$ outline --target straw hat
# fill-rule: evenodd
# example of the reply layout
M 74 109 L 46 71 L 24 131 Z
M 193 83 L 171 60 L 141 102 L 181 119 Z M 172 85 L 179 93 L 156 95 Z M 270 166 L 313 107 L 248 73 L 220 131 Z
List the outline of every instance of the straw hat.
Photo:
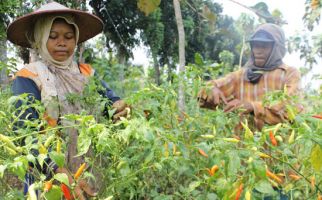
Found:
M 75 22 L 79 29 L 79 39 L 78 43 L 83 42 L 93 37 L 102 31 L 103 27 L 103 23 L 101 19 L 94 15 L 83 11 L 68 8 L 56 2 L 53 2 L 46 4 L 41 7 L 37 10 L 33 12 L 18 18 L 8 26 L 7 33 L 7 38 L 13 43 L 25 47 L 32 47 L 27 38 L 26 35 L 33 27 L 33 25 L 37 19 L 46 15 L 70 14 L 74 16 Z

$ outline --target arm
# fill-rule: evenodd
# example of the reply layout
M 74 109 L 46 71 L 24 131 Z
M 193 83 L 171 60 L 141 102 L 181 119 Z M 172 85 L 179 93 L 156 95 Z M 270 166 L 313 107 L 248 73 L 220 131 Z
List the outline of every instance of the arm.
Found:
M 40 101 L 41 99 L 41 95 L 39 90 L 36 84 L 31 79 L 23 77 L 17 76 L 19 77 L 16 77 L 13 83 L 12 88 L 13 94 L 17 96 L 23 94 L 27 93 L 28 95 L 28 100 L 27 104 L 30 105 L 36 101 L 36 100 Z M 31 106 L 27 108 L 21 116 L 22 121 L 21 121 L 17 123 L 15 128 L 21 128 L 25 125 L 23 125 L 23 120 L 32 120 L 40 118 L 38 112 Z M 45 158 L 45 166 L 44 164 L 42 168 L 39 164 L 40 163 L 35 163 L 38 170 L 42 171 L 42 173 L 47 175 L 48 179 L 51 175 L 53 173 L 51 172 L 56 170 L 58 166 L 49 158 Z M 31 152 L 36 158 L 39 155 L 39 151 L 35 149 L 32 149 Z M 22 102 L 18 101 L 16 105 L 15 104 L 16 108 L 18 108 L 22 106 Z M 35 167 L 34 166 L 31 162 L 30 165 L 31 167 Z M 18 110 L 18 116 L 21 111 L 21 110 Z M 33 143 L 37 143 L 36 139 Z
M 114 121 L 119 119 L 121 117 L 126 117 L 128 114 L 128 112 L 126 108 L 129 106 L 119 97 L 110 89 L 106 82 L 102 81 L 101 80 L 101 84 L 103 88 L 103 90 L 100 90 L 99 93 L 101 95 L 104 97 L 109 99 L 109 103 L 105 106 L 111 106 L 115 109 L 115 114 L 114 112 L 113 119 Z M 108 111 L 107 107 L 106 107 L 104 111 L 104 113 L 108 118 Z
M 101 84 L 103 88 L 103 90 L 100 90 L 99 93 L 101 95 L 104 97 L 109 99 L 112 104 L 121 99 L 120 97 L 119 97 L 111 90 L 106 82 L 101 80 Z
M 37 100 L 40 101 L 41 99 L 41 95 L 36 84 L 30 79 L 17 76 L 13 82 L 12 89 L 13 94 L 16 96 L 26 93 L 28 94 L 28 104 L 32 104 L 33 103 Z M 28 120 L 36 119 L 40 116 L 39 115 L 36 110 L 32 107 L 28 107 L 22 115 L 21 118 L 24 119 L 27 117 Z M 18 108 L 22 106 L 22 102 L 20 101 L 19 100 L 15 106 Z M 18 124 L 18 126 L 22 126 L 22 124 Z
M 218 105 L 219 105 L 223 103 L 227 104 L 227 101 L 230 100 L 234 98 L 235 84 L 239 77 L 241 73 L 241 70 L 238 70 L 238 71 L 227 74 L 225 77 L 207 82 L 207 84 L 206 88 L 204 88 L 198 93 L 198 97 L 199 103 L 201 107 L 210 108 L 214 108 Z
M 276 124 L 285 120 L 288 118 L 285 106 L 286 106 L 287 102 L 282 102 L 272 106 L 265 106 L 260 102 L 252 102 L 252 104 L 254 111 L 255 119 L 262 121 L 265 123 L 270 124 Z M 300 81 L 301 77 L 300 73 L 297 69 L 293 68 L 289 68 L 286 73 L 285 78 L 285 84 L 284 84 L 287 91 L 287 95 L 292 96 L 299 95 L 300 87 Z M 302 106 L 298 105 L 299 109 Z

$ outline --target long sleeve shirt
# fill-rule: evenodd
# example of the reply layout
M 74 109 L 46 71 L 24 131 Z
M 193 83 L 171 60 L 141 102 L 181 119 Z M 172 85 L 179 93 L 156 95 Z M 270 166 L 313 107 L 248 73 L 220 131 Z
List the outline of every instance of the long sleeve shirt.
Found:
M 286 89 L 288 95 L 299 95 L 300 81 L 301 77 L 299 71 L 295 68 L 283 64 L 274 70 L 265 72 L 257 84 L 253 84 L 246 80 L 245 81 L 245 77 L 246 69 L 244 68 L 239 70 L 231 73 L 222 78 L 215 80 L 211 81 L 211 85 L 212 84 L 221 90 L 224 94 L 226 98 L 233 99 L 237 99 L 243 101 L 250 102 L 253 106 L 255 118 L 263 120 L 266 124 L 275 124 L 280 122 L 287 118 L 286 113 L 284 108 L 285 104 L 282 102 L 278 104 L 271 106 L 265 106 L 262 101 L 266 93 L 273 91 Z

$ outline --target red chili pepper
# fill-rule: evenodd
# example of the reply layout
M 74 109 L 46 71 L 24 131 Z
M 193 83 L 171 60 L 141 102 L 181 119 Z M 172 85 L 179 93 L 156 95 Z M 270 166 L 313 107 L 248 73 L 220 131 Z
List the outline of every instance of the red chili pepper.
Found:
M 63 193 L 65 198 L 67 199 L 65 200 L 72 200 L 72 196 L 68 187 L 69 186 L 66 186 L 63 182 L 61 185 L 61 189 Z
M 314 115 L 312 116 L 313 118 L 322 119 L 322 116 L 320 115 Z
M 272 131 L 270 131 L 269 135 L 271 142 L 273 146 L 277 146 L 278 144 L 276 139 Z
M 240 197 L 242 193 L 243 189 L 243 184 L 241 184 L 238 189 L 237 191 L 235 200 L 239 200 Z

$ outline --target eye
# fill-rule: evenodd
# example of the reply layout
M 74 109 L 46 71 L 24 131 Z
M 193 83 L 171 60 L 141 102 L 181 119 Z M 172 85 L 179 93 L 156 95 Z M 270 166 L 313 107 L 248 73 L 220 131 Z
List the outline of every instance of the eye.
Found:
M 74 34 L 72 33 L 67 33 L 65 36 L 66 39 L 73 39 L 74 38 Z
M 49 38 L 52 39 L 56 39 L 57 38 L 57 34 L 55 33 L 50 33 Z

